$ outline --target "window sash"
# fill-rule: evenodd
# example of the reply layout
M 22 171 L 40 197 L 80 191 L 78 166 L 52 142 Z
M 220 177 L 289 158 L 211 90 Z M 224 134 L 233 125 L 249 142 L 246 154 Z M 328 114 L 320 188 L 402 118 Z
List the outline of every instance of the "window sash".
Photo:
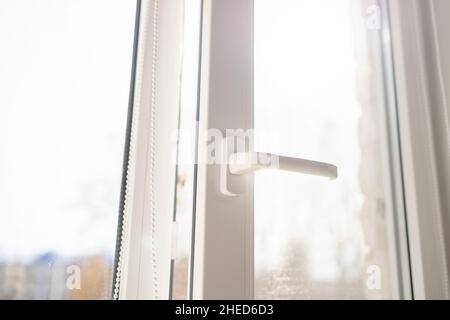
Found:
M 125 174 L 125 179 L 123 210 L 119 228 L 115 276 L 114 298 L 125 299 L 168 299 L 170 290 L 170 278 L 173 235 L 173 218 L 176 176 L 176 133 L 178 126 L 178 118 L 180 87 L 181 57 L 183 10 L 183 2 L 175 0 L 143 0 L 138 2 L 139 19 L 134 79 L 132 117 L 128 163 Z

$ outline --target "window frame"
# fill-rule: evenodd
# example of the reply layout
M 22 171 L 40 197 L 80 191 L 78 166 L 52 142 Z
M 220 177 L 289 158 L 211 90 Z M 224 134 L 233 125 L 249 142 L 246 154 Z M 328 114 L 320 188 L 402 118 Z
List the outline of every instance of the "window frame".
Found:
M 433 94 L 430 90 L 430 77 L 435 76 L 432 62 L 435 58 L 427 49 L 425 34 L 429 36 L 428 40 L 435 46 L 440 39 L 436 39 L 436 33 L 433 26 L 436 21 L 433 0 L 429 1 L 413 0 L 409 1 L 391 0 L 389 4 L 392 28 L 392 36 L 397 97 L 398 113 L 405 193 L 405 206 L 406 206 L 413 289 L 415 299 L 449 299 L 448 259 L 446 254 L 445 237 L 446 230 L 443 221 L 444 211 L 441 204 L 435 144 L 432 116 L 434 107 L 432 102 Z M 429 14 L 430 20 L 426 21 L 425 12 Z M 434 79 L 439 83 L 442 79 Z
M 137 0 L 137 21 L 134 59 L 135 69 L 132 75 L 132 87 L 130 95 L 130 128 L 124 172 L 117 247 L 116 252 L 116 267 L 114 271 L 113 299 L 170 299 L 170 287 L 171 263 L 174 247 L 174 226 L 173 217 L 175 198 L 176 172 L 176 135 L 178 127 L 182 39 L 183 3 L 176 0 Z
M 202 17 L 200 77 L 200 111 L 199 120 L 200 132 L 198 142 L 197 189 L 195 215 L 195 224 L 193 261 L 191 273 L 191 299 L 253 299 L 253 173 L 229 181 L 230 185 L 243 191 L 238 197 L 230 197 L 220 193 L 220 163 L 208 164 L 207 155 L 207 142 L 204 135 L 209 130 L 220 130 L 224 138 L 227 129 L 252 129 L 253 123 L 253 0 L 203 0 Z M 225 246 L 223 239 L 227 239 Z
M 253 299 L 253 173 L 229 181 L 231 187 L 244 191 L 239 197 L 230 197 L 220 193 L 220 164 L 208 164 L 205 159 L 208 143 L 203 139 L 202 130 L 251 129 L 253 124 L 253 0 L 202 0 L 202 21 L 200 75 L 198 158 L 193 231 L 193 248 L 190 275 L 190 299 Z M 118 277 L 120 299 L 169 298 L 170 264 L 173 247 L 172 220 L 176 164 L 171 159 L 176 153 L 166 138 L 177 129 L 180 58 L 176 49 L 182 42 L 182 6 L 176 0 L 142 0 L 140 15 L 133 107 L 131 143 L 124 203 L 124 220 L 126 227 L 121 230 L 119 250 Z M 392 48 L 393 62 L 395 77 L 395 93 L 397 109 L 396 122 L 388 124 L 395 129 L 390 134 L 399 137 L 400 152 L 395 154 L 402 166 L 393 168 L 395 174 L 394 189 L 401 190 L 400 199 L 394 204 L 400 212 L 406 207 L 405 233 L 399 232 L 401 251 L 409 250 L 406 258 L 411 266 L 405 264 L 405 256 L 400 257 L 404 288 L 408 286 L 409 266 L 411 270 L 412 292 L 404 294 L 403 299 L 449 299 L 448 261 L 445 243 L 446 228 L 444 224 L 434 142 L 432 116 L 432 94 L 429 89 L 430 59 L 434 59 L 426 49 L 424 30 L 436 35 L 432 25 L 427 25 L 420 9 L 427 5 L 432 22 L 436 18 L 429 1 L 380 0 L 389 14 Z M 146 153 L 152 136 L 147 126 L 156 82 L 158 87 L 158 106 L 165 105 L 156 116 L 159 152 L 154 160 L 162 165 L 151 183 L 158 186 L 161 197 L 155 212 L 171 213 L 155 215 L 159 225 L 157 241 L 160 277 L 154 279 L 151 250 L 145 250 L 144 242 L 153 232 L 142 229 L 142 222 L 152 218 L 152 210 L 147 207 L 149 196 L 144 192 L 149 180 L 143 178 L 155 154 Z M 158 16 L 149 14 L 156 3 L 160 6 Z M 164 59 L 154 60 L 155 48 Z M 156 36 L 153 27 L 160 24 L 160 34 Z M 155 295 L 154 286 L 161 288 L 162 295 Z M 152 35 L 154 41 L 149 41 L 147 35 Z M 435 45 L 438 39 L 434 38 L 430 41 Z M 149 30 L 144 35 L 140 30 Z M 228 244 L 223 246 L 225 238 Z

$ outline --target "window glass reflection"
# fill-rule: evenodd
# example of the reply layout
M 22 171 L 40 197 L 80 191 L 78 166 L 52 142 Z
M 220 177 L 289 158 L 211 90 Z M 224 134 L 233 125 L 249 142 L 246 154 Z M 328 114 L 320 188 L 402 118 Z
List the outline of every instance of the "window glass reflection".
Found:
M 0 9 L 0 118 L 0 299 L 109 299 L 112 285 L 112 275 L 127 112 L 136 3 L 132 1 L 107 0 L 89 1 L 72 0 L 58 1 L 44 0 L 40 1 L 1 1 Z

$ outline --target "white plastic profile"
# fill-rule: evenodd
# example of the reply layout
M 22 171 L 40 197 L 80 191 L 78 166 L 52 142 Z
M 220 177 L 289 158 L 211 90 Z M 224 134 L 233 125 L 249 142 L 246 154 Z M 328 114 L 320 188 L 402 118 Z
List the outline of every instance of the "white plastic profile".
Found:
M 174 211 L 175 192 L 173 185 L 176 175 L 175 143 L 168 143 L 167 137 L 178 129 L 178 114 L 180 89 L 179 81 L 182 59 L 179 49 L 183 34 L 184 6 L 180 0 L 143 0 L 137 2 L 139 18 L 136 33 L 137 39 L 135 57 L 135 66 L 131 131 L 130 144 L 126 174 L 125 198 L 119 237 L 119 249 L 113 296 L 114 299 L 168 299 L 170 295 L 170 266 L 173 247 L 173 217 L 165 213 Z
M 338 170 L 336 166 L 332 164 L 298 158 L 274 155 L 274 154 L 258 152 L 241 152 L 239 153 L 234 153 L 230 155 L 228 164 L 230 173 L 236 175 L 241 175 L 263 169 L 275 169 L 306 174 L 326 177 L 333 180 L 337 178 L 338 174 Z

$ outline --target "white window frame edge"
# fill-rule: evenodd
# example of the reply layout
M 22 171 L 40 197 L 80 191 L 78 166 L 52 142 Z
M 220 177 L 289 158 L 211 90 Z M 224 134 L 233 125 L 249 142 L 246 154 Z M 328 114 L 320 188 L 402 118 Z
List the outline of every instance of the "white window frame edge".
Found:
M 176 134 L 178 127 L 183 12 L 183 2 L 175 0 L 141 0 L 140 7 L 133 108 L 129 156 L 126 184 L 122 231 L 120 235 L 120 244 L 115 289 L 114 295 L 121 299 L 168 299 L 170 294 L 170 281 L 173 234 L 173 217 L 176 176 Z
M 447 259 L 442 218 L 443 211 L 441 207 L 432 128 L 430 92 L 427 79 L 430 57 L 426 51 L 423 35 L 423 30 L 433 27 L 425 24 L 421 12 L 421 5 L 429 5 L 429 1 L 419 0 L 390 0 L 390 7 L 396 80 L 400 132 L 405 194 L 413 289 L 415 299 L 449 299 L 448 263 Z
M 379 66 L 376 67 L 381 71 L 380 78 L 384 103 L 384 108 L 381 112 L 381 129 L 383 160 L 388 164 L 384 170 L 383 174 L 389 178 L 385 179 L 384 183 L 387 211 L 393 213 L 388 215 L 387 220 L 387 233 L 389 245 L 389 257 L 392 270 L 394 270 L 390 278 L 392 291 L 394 299 L 411 300 L 413 295 L 412 291 L 408 236 L 406 221 L 406 210 L 404 202 L 404 192 L 399 132 L 395 82 L 395 75 L 392 48 L 391 29 L 388 0 L 380 0 L 378 3 L 381 9 L 381 23 L 377 45 L 378 50 L 375 54 L 380 56 Z
M 253 0 L 203 0 L 202 42 L 200 70 L 200 109 L 199 162 L 198 166 L 193 265 L 191 284 L 191 297 L 195 299 L 253 299 L 253 174 L 233 178 L 229 182 L 229 186 L 244 191 L 237 197 L 228 197 L 220 194 L 220 164 L 207 164 L 205 159 L 207 146 L 201 132 L 210 129 L 219 130 L 224 134 L 226 129 L 241 129 L 245 130 L 253 128 Z M 222 244 L 222 240 L 226 242 L 226 246 Z

